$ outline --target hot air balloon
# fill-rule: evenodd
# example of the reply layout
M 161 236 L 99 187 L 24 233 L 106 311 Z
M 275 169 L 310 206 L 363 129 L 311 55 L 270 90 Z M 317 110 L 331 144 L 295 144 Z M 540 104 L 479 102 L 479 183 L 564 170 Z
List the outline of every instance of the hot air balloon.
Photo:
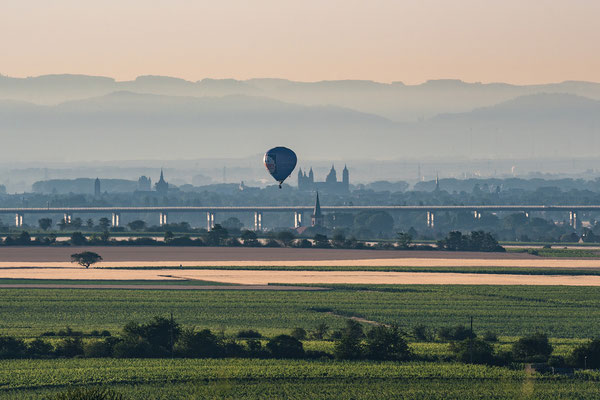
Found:
M 296 166 L 297 160 L 296 154 L 291 150 L 285 147 L 276 147 L 267 151 L 264 156 L 264 164 L 268 171 L 279 184 L 280 189 L 283 182 L 292 172 Z

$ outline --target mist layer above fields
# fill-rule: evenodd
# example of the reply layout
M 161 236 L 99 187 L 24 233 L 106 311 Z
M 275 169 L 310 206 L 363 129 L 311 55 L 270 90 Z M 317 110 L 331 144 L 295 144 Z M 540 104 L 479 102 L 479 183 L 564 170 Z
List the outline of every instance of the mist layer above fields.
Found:
M 375 160 L 443 158 L 450 159 L 549 158 L 594 157 L 600 126 L 600 101 L 571 94 L 536 94 L 518 97 L 498 104 L 460 113 L 445 113 L 417 122 L 396 122 L 380 115 L 332 105 L 310 106 L 281 101 L 262 96 L 237 95 L 196 97 L 147 94 L 119 91 L 96 97 L 65 102 L 57 105 L 41 105 L 11 100 L 0 100 L 0 133 L 4 139 L 0 154 L 4 161 L 27 161 L 50 160 L 60 161 L 231 158 L 260 154 L 274 145 L 285 145 L 295 149 L 301 160 L 331 160 L 366 159 Z

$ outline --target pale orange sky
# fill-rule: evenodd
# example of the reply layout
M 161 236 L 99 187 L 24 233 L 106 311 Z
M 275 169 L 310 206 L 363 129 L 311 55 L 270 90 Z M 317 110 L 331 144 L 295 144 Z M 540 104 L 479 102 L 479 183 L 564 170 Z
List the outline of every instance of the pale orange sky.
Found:
M 189 0 L 106 0 L 100 1 L 70 0 L 3 0 L 0 15 L 0 74 L 19 77 L 58 73 L 75 73 L 110 76 L 124 81 L 145 74 L 177 76 L 191 81 L 207 77 L 245 79 L 255 77 L 278 77 L 304 81 L 335 79 L 367 79 L 385 82 L 398 81 L 414 84 L 430 79 L 455 78 L 471 81 L 502 81 L 520 84 L 578 80 L 600 81 L 600 1 L 594 0 L 404 0 L 391 1 L 377 0 L 236 0 L 193 1 Z

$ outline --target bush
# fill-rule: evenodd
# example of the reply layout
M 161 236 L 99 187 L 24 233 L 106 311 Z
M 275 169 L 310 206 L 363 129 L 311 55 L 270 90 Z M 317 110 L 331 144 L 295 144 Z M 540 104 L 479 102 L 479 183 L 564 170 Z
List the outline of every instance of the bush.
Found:
M 207 328 L 196 333 L 193 327 L 188 329 L 184 329 L 181 334 L 176 346 L 176 352 L 182 356 L 187 357 L 221 357 L 224 355 L 225 351 L 220 340 L 209 330 Z
M 236 337 L 239 338 L 243 338 L 247 339 L 252 338 L 262 338 L 262 335 L 257 331 L 249 329 L 250 330 L 242 330 L 237 333 Z
M 312 247 L 312 243 L 308 240 L 306 239 L 302 239 L 297 243 L 297 247 L 302 248 L 310 248 Z
M 454 354 L 457 360 L 464 363 L 485 364 L 494 364 L 494 354 L 493 347 L 488 343 L 480 339 L 466 339 L 462 341 L 450 343 L 450 349 Z
M 57 341 L 55 353 L 60 357 L 70 358 L 84 354 L 83 348 L 83 344 L 81 338 L 77 337 L 67 337 L 58 342 Z
M 97 388 L 77 388 L 75 389 L 70 389 L 66 391 L 58 393 L 50 397 L 50 400 L 124 400 L 124 397 L 120 394 L 109 389 Z
M 330 243 L 326 235 L 320 234 L 316 234 L 314 237 L 314 247 L 321 248 L 331 248 Z
M 374 360 L 387 360 L 396 361 L 405 360 L 410 358 L 410 352 L 407 344 L 398 327 L 394 326 L 388 327 L 382 325 L 374 327 L 367 333 L 366 346 L 366 358 Z
M 111 357 L 113 350 L 113 345 L 110 341 L 106 340 L 93 340 L 85 343 L 83 347 L 83 353 L 85 357 L 92 358 Z
M 70 243 L 75 246 L 79 246 L 84 245 L 87 243 L 87 238 L 80 232 L 74 232 L 71 237 L 70 239 Z
M 461 341 L 468 338 L 471 338 L 471 330 L 463 326 L 456 326 L 454 327 L 440 327 L 437 331 L 438 338 L 442 341 Z M 477 336 L 473 333 L 473 338 Z
M 482 339 L 487 342 L 496 342 L 498 341 L 498 337 L 496 333 L 488 330 L 483 335 Z
M 326 336 L 329 330 L 329 326 L 325 323 L 320 323 L 311 333 L 311 335 L 314 339 L 321 340 Z
M 291 336 L 298 340 L 302 340 L 306 339 L 307 335 L 307 333 L 305 329 L 298 327 L 293 329 L 290 335 Z
M 47 358 L 52 356 L 54 350 L 52 345 L 40 339 L 36 339 L 27 344 L 27 353 L 28 357 L 35 358 Z
M 339 332 L 339 339 L 334 348 L 334 354 L 337 359 L 358 359 L 362 358 L 363 354 L 362 338 L 364 335 L 362 327 L 359 323 L 353 320 L 347 320 L 346 327 Z
M 415 340 L 422 341 L 426 341 L 430 340 L 431 336 L 429 329 L 424 325 L 418 325 L 412 328 L 412 336 L 413 336 Z
M 260 340 L 254 339 L 250 339 L 246 341 L 247 350 L 250 356 L 253 357 L 261 357 L 265 356 L 265 352 L 261 343 Z
M 19 339 L 9 336 L 0 336 L 0 359 L 7 358 L 19 358 L 24 356 L 26 351 L 26 346 L 23 340 Z
M 173 320 L 157 316 L 150 322 L 146 324 L 140 325 L 134 322 L 128 323 L 124 328 L 123 332 L 125 337 L 141 338 L 147 341 L 152 347 L 154 354 L 159 355 L 169 353 L 177 340 L 181 330 L 181 328 L 179 324 Z
M 491 233 L 480 231 L 474 231 L 470 234 L 464 235 L 458 231 L 451 231 L 447 237 L 439 241 L 438 242 L 438 248 L 451 251 L 471 251 L 494 252 L 502 252 L 506 251 L 503 247 L 499 245 L 497 241 Z
M 553 349 L 550 343 L 549 343 L 547 335 L 542 333 L 538 333 L 523 337 L 513 344 L 512 349 L 513 355 L 515 359 L 526 362 L 545 362 L 552 353 Z
M 267 344 L 266 347 L 275 358 L 302 358 L 304 355 L 304 351 L 302 343 L 297 339 L 291 336 L 287 335 L 279 335 L 270 340 Z
M 143 358 L 152 357 L 154 354 L 152 347 L 148 341 L 140 338 L 136 338 L 130 337 L 115 344 L 113 348 L 113 356 L 117 358 Z
M 567 358 L 567 363 L 573 367 L 579 368 L 600 369 L 600 338 L 597 338 L 588 343 L 577 346 Z

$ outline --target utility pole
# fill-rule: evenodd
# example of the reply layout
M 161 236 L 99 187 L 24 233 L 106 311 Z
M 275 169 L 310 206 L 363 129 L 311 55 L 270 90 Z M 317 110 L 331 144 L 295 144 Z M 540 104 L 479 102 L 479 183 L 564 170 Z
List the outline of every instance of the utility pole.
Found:
M 170 338 L 171 356 L 172 360 L 174 356 L 173 352 L 174 348 L 173 323 L 174 324 L 173 314 L 171 311 L 170 316 Z
M 471 365 L 473 362 L 473 318 L 471 315 L 470 320 L 470 338 L 469 345 L 470 361 Z

